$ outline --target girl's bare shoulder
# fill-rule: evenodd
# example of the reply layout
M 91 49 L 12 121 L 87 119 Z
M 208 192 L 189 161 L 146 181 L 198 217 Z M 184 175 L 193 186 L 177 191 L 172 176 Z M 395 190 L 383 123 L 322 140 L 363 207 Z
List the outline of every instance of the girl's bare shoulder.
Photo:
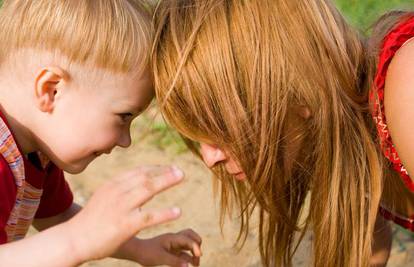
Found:
M 385 85 L 384 106 L 387 123 L 393 142 L 400 158 L 410 174 L 414 175 L 414 40 L 412 39 L 399 49 L 392 61 L 388 69 Z

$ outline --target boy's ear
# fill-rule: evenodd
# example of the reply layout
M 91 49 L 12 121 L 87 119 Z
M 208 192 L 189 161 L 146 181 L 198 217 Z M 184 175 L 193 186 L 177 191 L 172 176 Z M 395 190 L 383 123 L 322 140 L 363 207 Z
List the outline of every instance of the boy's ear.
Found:
M 55 102 L 55 96 L 61 88 L 62 82 L 67 81 L 68 77 L 67 73 L 59 67 L 45 67 L 39 71 L 35 79 L 35 96 L 38 108 L 43 112 L 52 112 L 54 108 Z

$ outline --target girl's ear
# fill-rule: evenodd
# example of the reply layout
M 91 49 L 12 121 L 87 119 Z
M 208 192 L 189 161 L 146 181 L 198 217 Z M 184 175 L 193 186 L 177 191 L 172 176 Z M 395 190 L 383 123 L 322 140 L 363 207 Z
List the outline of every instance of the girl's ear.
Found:
M 39 71 L 35 78 L 35 84 L 34 88 L 37 105 L 40 111 L 49 113 L 53 111 L 55 103 L 55 96 L 62 87 L 62 82 L 67 81 L 68 77 L 67 73 L 59 67 L 45 67 Z
M 298 115 L 302 118 L 306 120 L 310 118 L 308 117 L 312 117 L 310 116 L 312 115 L 310 110 L 307 106 L 303 105 L 299 105 L 298 107 L 297 105 L 296 111 Z

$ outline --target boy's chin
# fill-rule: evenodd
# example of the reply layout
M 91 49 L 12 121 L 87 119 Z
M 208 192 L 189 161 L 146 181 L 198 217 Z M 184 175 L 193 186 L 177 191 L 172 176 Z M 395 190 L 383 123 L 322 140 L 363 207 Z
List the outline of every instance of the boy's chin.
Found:
M 72 174 L 78 174 L 85 170 L 87 166 L 88 166 L 90 162 L 85 163 L 69 164 L 64 164 L 64 166 L 57 166 L 66 172 Z
M 82 168 L 74 168 L 76 167 L 68 168 L 64 169 L 65 172 L 72 174 L 78 174 L 85 170 L 86 166 Z

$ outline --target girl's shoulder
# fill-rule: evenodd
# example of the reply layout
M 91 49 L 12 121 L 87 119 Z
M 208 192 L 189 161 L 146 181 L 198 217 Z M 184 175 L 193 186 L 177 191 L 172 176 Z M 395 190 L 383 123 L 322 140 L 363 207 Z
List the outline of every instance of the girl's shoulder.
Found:
M 377 75 L 375 83 L 378 90 L 382 90 L 384 94 L 382 98 L 384 108 L 386 106 L 404 104 L 408 98 L 409 99 L 414 98 L 414 16 L 399 25 L 392 31 L 388 34 L 384 40 L 383 47 L 381 51 L 378 67 Z M 410 108 L 414 107 L 414 102 L 410 102 Z M 390 119 L 387 115 L 387 121 Z M 385 114 L 388 112 L 384 110 Z
M 414 64 L 414 16 L 399 25 L 387 35 L 384 41 L 380 56 L 375 84 L 378 91 L 379 100 L 377 118 L 377 124 L 380 138 L 385 155 L 393 164 L 394 169 L 399 173 L 410 190 L 414 191 L 414 154 Z
M 379 50 L 375 57 L 377 62 L 374 84 L 371 88 L 370 101 L 372 105 L 372 115 L 377 127 L 378 138 L 380 142 L 382 151 L 391 164 L 396 173 L 390 172 L 393 176 L 397 173 L 403 183 L 399 183 L 392 179 L 385 179 L 384 191 L 383 200 L 387 203 L 396 203 L 398 213 L 412 216 L 412 209 L 409 213 L 405 208 L 412 205 L 414 186 L 414 135 L 414 42 L 414 15 L 406 16 L 402 13 L 396 12 L 394 18 L 392 13 L 384 17 L 379 27 L 378 35 L 373 37 L 376 47 L 374 52 Z M 394 218 L 394 221 L 406 228 L 411 228 L 412 223 L 407 224 L 399 217 L 381 208 L 380 212 L 387 217 Z M 409 190 L 404 190 L 404 186 Z M 380 46 L 376 45 L 381 42 Z
M 402 49 L 409 50 L 406 45 L 413 40 L 414 36 L 414 16 L 410 16 L 401 22 L 384 37 L 380 51 L 377 69 L 377 73 L 375 83 L 377 88 L 380 88 L 384 86 L 385 81 L 382 81 L 386 78 L 389 66 L 393 60 L 397 53 L 400 53 Z

